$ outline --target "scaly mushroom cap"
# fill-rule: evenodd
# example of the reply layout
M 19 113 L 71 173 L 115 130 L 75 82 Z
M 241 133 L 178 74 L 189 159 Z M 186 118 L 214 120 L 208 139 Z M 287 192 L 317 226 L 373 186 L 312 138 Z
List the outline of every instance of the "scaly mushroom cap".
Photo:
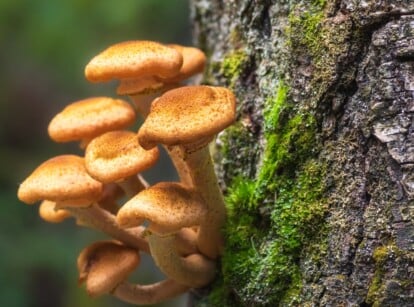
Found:
M 134 249 L 124 246 L 119 243 L 112 241 L 99 241 L 89 246 L 82 251 L 78 257 L 77 262 L 80 283 L 86 281 L 86 285 L 87 291 L 90 296 L 95 297 L 110 292 L 120 283 L 125 280 L 132 271 L 139 265 L 140 259 L 139 253 Z
M 205 139 L 209 139 L 222 130 L 234 122 L 236 113 L 235 106 L 235 98 L 232 92 L 226 88 L 206 86 L 189 86 L 175 89 L 167 92 L 152 103 L 151 111 L 138 133 L 138 139 L 142 147 L 146 149 L 150 149 L 159 143 L 166 145 L 173 145 L 195 143 Z
M 157 76 L 165 78 L 172 77 L 178 73 L 183 63 L 183 58 L 181 54 L 173 48 L 164 45 L 156 42 L 148 41 L 126 41 L 109 47 L 91 60 L 87 65 L 85 69 L 85 76 L 89 81 L 96 82 L 108 81 L 112 79 L 122 79 L 135 78 L 143 76 Z
M 86 148 L 85 157 L 85 163 L 88 173 L 94 178 L 104 183 L 115 182 L 146 170 L 154 165 L 157 161 L 160 153 L 156 147 L 150 150 L 146 150 L 141 147 L 138 142 L 136 133 L 128 131 L 111 131 L 100 136 L 92 140 Z
M 151 94 L 155 92 L 165 92 L 170 89 L 178 87 L 180 82 L 202 72 L 205 68 L 206 58 L 204 53 L 200 49 L 178 45 L 171 44 L 166 46 L 173 48 L 182 54 L 183 58 L 183 64 L 178 74 L 170 78 L 162 78 L 154 76 L 148 77 L 142 77 L 126 79 L 121 79 L 117 91 L 117 95 L 144 95 Z
M 69 212 L 63 209 L 57 209 L 56 207 L 56 203 L 52 201 L 45 200 L 40 204 L 39 209 L 39 214 L 42 219 L 48 222 L 53 223 L 60 223 L 71 216 Z
M 105 132 L 113 130 L 123 129 L 133 124 L 136 119 L 136 115 L 134 109 L 125 101 L 118 99 L 114 99 L 107 97 L 94 97 L 72 103 L 63 109 L 63 111 L 56 115 L 49 124 L 48 131 L 50 136 L 54 141 L 59 142 L 78 141 L 84 139 L 91 139 Z
M 18 198 L 24 202 L 30 204 L 40 200 L 48 200 L 56 202 L 61 205 L 66 204 L 72 206 L 87 206 L 100 198 L 102 191 L 102 183 L 95 180 L 87 174 L 84 164 L 84 159 L 78 156 L 72 155 L 62 155 L 48 160 L 35 169 L 33 173 L 20 185 L 18 192 Z
M 206 58 L 205 54 L 199 49 L 194 47 L 190 47 L 172 44 L 167 46 L 174 48 L 182 54 L 183 58 L 183 64 L 178 74 L 172 78 L 160 79 L 164 82 L 169 83 L 176 82 L 180 82 L 193 76 L 199 73 L 203 72 L 204 68 L 205 68 Z
M 120 226 L 125 228 L 140 225 L 146 220 L 150 222 L 148 229 L 157 234 L 163 235 L 174 233 L 185 227 L 190 227 L 195 225 L 199 225 L 206 212 L 206 208 L 204 204 L 197 194 L 190 189 L 178 183 L 168 182 L 161 182 L 141 192 L 127 202 L 119 211 L 117 215 L 117 221 Z

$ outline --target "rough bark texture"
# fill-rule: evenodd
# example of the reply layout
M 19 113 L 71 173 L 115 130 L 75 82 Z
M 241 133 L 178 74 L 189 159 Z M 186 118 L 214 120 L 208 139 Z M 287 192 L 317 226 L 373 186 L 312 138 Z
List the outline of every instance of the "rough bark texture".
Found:
M 218 280 L 194 304 L 203 306 L 414 306 L 414 3 L 410 0 L 322 0 L 304 1 L 236 0 L 232 1 L 206 0 L 191 0 L 196 43 L 209 55 L 209 67 L 205 77 L 206 83 L 232 87 L 239 101 L 238 122 L 217 138 L 215 157 L 222 187 L 226 194 L 228 221 L 225 231 L 227 243 Z

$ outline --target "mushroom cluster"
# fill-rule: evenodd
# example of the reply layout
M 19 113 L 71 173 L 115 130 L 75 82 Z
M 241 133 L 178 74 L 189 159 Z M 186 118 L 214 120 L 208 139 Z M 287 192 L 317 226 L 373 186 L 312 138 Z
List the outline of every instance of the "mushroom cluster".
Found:
M 49 222 L 57 223 L 74 216 L 78 225 L 94 228 L 108 235 L 112 240 L 95 242 L 83 250 L 78 258 L 79 281 L 85 283 L 88 294 L 93 297 L 108 293 L 133 304 L 152 304 L 169 299 L 191 289 L 206 286 L 215 278 L 217 259 L 223 251 L 223 238 L 221 232 L 226 216 L 224 202 L 214 170 L 208 147 L 215 135 L 233 123 L 236 115 L 235 98 L 231 91 L 222 87 L 196 85 L 195 77 L 204 71 L 205 55 L 197 48 L 163 44 L 150 41 L 128 41 L 111 46 L 93 58 L 85 68 L 86 78 L 92 82 L 103 82 L 114 79 L 120 81 L 116 94 L 129 96 L 133 103 L 108 97 L 93 97 L 72 103 L 53 118 L 48 127 L 49 136 L 56 142 L 78 141 L 85 156 L 63 155 L 49 159 L 34 170 L 18 189 L 18 198 L 29 205 L 42 200 L 39 210 L 40 217 Z M 170 156 L 179 176 L 179 182 L 159 182 L 150 186 L 140 174 L 154 165 L 158 160 L 159 152 L 157 145 L 162 145 Z M 127 281 L 128 275 L 139 266 L 141 252 L 150 254 L 156 264 L 166 276 L 165 280 L 149 285 L 133 284 Z M 138 132 L 129 131 L 139 115 L 144 119 Z

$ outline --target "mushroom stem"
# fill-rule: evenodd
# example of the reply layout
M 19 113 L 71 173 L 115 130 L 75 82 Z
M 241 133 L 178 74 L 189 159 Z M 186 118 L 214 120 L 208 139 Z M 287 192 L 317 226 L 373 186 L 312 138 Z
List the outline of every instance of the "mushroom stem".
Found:
M 140 176 L 134 175 L 117 182 L 116 182 L 124 191 L 127 197 L 130 198 L 134 196 L 141 191 L 145 189 L 148 185 L 148 183 Z
M 181 183 L 189 187 L 193 186 L 193 182 L 189 171 L 186 163 L 184 162 L 182 158 L 183 154 L 182 150 L 184 150 L 179 146 L 164 146 L 165 149 L 169 155 L 174 166 L 176 170 Z
M 186 165 L 181 158 L 182 154 L 181 152 L 181 148 L 174 146 L 169 147 L 167 146 L 163 146 L 168 154 L 177 172 L 180 182 L 188 186 L 192 186 L 192 182 Z M 137 113 L 138 113 L 143 117 L 144 121 L 150 112 L 152 100 L 153 101 L 163 93 L 162 91 L 158 91 L 152 94 L 143 94 L 131 95 L 129 96 L 133 101 L 137 109 Z
M 134 103 L 135 106 L 138 114 L 139 114 L 145 119 L 148 115 L 150 112 L 151 104 L 153 100 L 157 98 L 160 94 L 159 92 L 154 92 L 156 93 L 148 94 L 143 94 L 129 95 L 129 96 Z
M 201 287 L 206 285 L 214 279 L 216 272 L 216 263 L 199 253 L 195 253 L 185 257 L 180 256 L 176 248 L 176 235 L 159 236 L 154 234 L 152 234 L 147 237 L 151 252 L 154 261 L 162 272 L 179 283 L 191 287 Z
M 186 150 L 184 146 L 180 146 L 184 154 L 182 158 L 186 164 L 193 183 L 194 188 L 207 205 L 207 214 L 199 228 L 198 235 L 198 248 L 203 254 L 212 259 L 217 258 L 222 251 L 224 243 L 221 231 L 226 219 L 226 213 L 224 199 L 217 180 L 209 150 L 208 144 L 196 150 Z
M 125 281 L 121 283 L 116 287 L 112 293 L 114 296 L 123 301 L 127 302 L 131 304 L 156 304 L 175 297 L 189 290 L 189 287 L 182 285 L 171 279 L 167 279 L 153 284 L 147 285 L 132 284 Z
M 190 254 L 199 253 L 199 251 L 197 247 L 197 232 L 190 228 L 182 228 L 175 236 L 175 242 L 174 244 L 179 255 L 184 257 L 190 255 Z
M 120 228 L 116 222 L 114 215 L 94 204 L 86 208 L 80 207 L 62 207 L 68 211 L 84 225 L 94 229 L 96 229 L 105 233 L 113 238 L 118 240 L 122 242 L 126 245 L 143 251 L 149 253 L 149 248 L 148 244 L 143 237 L 143 230 L 138 237 L 136 229 L 132 231 L 125 229 Z

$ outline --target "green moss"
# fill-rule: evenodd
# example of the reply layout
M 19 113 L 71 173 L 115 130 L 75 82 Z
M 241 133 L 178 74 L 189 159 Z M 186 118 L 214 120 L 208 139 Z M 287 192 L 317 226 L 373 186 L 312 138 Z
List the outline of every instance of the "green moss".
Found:
M 228 186 L 239 177 L 244 178 L 250 177 L 255 171 L 256 162 L 260 151 L 259 149 L 259 145 L 256 138 L 248 128 L 239 122 L 237 122 L 220 135 L 220 143 L 223 147 L 218 148 L 214 155 L 220 166 L 223 171 L 223 177 L 220 179 Z
M 230 88 L 234 88 L 235 83 L 239 77 L 248 58 L 246 53 L 240 49 L 236 51 L 228 54 L 224 57 L 220 67 L 220 72 L 223 76 L 229 80 L 229 84 Z
M 390 244 L 391 245 L 381 246 L 375 249 L 373 254 L 373 258 L 375 262 L 375 270 L 374 275 L 370 283 L 366 299 L 366 302 L 370 304 L 375 307 L 382 305 L 380 299 L 382 296 L 382 291 L 384 288 L 385 281 L 384 279 L 386 271 L 386 261 L 394 261 L 398 257 L 403 257 L 403 253 L 396 245 Z
M 297 15 L 291 14 L 289 17 L 289 22 L 291 27 L 289 33 L 292 39 L 296 40 L 295 43 L 300 45 L 305 46 L 310 50 L 312 55 L 316 56 L 320 56 L 318 53 L 323 46 L 321 43 L 324 37 L 324 31 L 322 31 L 322 22 L 324 19 L 324 15 L 323 11 L 316 11 L 311 12 L 307 11 L 301 15 Z M 300 34 L 295 33 L 294 31 L 298 30 L 302 30 Z
M 237 301 L 247 305 L 262 305 L 289 304 L 296 301 L 302 285 L 299 260 L 302 253 L 317 254 L 312 248 L 321 248 L 323 244 L 325 227 L 323 226 L 326 207 L 323 196 L 324 188 L 325 167 L 317 159 L 318 148 L 315 137 L 317 128 L 316 121 L 311 114 L 299 112 L 288 99 L 288 87 L 281 81 L 275 95 L 267 100 L 264 113 L 264 130 L 265 146 L 261 163 L 254 180 L 241 173 L 235 177 L 228 189 L 226 199 L 228 214 L 228 222 L 226 226 L 226 251 L 222 259 L 223 288 L 215 294 L 215 299 L 228 306 Z M 228 292 L 230 288 L 235 291 L 235 298 L 231 300 Z M 217 293 L 227 296 L 218 299 Z M 314 238 L 319 238 L 321 241 L 315 242 Z
M 305 3 L 293 9 L 289 16 L 289 25 L 286 30 L 288 38 L 288 45 L 292 54 L 292 58 L 300 58 L 303 54 L 311 57 L 312 73 L 311 85 L 313 89 L 314 102 L 318 100 L 318 96 L 323 95 L 335 79 L 339 56 L 345 53 L 347 49 L 346 44 L 352 32 L 352 24 L 351 20 L 344 17 L 343 20 L 335 22 L 330 21 L 326 18 L 324 10 L 327 2 L 323 0 L 317 0 L 309 3 Z

